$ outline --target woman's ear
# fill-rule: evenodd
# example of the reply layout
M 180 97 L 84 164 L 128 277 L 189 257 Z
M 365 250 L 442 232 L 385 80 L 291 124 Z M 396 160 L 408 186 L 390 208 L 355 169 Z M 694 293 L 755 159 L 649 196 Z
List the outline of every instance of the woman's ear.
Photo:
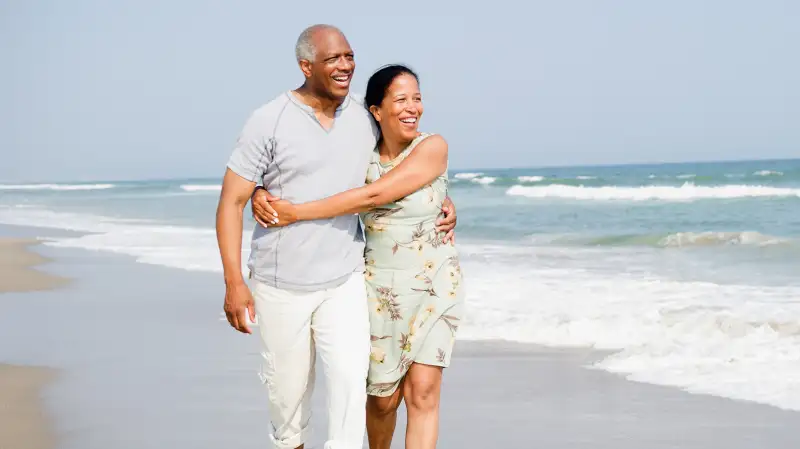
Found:
M 378 107 L 373 105 L 374 106 L 370 106 L 369 111 L 370 111 L 377 122 L 380 123 L 381 120 L 380 115 L 380 111 Z

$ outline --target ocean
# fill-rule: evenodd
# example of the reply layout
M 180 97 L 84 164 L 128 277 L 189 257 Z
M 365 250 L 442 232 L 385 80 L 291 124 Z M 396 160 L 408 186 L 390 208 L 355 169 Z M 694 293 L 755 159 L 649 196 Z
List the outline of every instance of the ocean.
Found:
M 451 171 L 451 196 L 458 209 L 457 245 L 461 255 L 467 293 L 467 315 L 459 334 L 461 339 L 521 341 L 557 347 L 590 347 L 608 351 L 606 357 L 589 367 L 613 372 L 635 381 L 671 386 L 694 392 L 762 403 L 800 411 L 800 160 L 711 163 Z M 0 185 L 0 223 L 36 227 L 48 245 L 130 255 L 139 263 L 218 274 L 222 272 L 213 229 L 220 178 L 155 181 Z M 256 223 L 247 217 L 243 259 L 249 253 L 249 231 Z M 78 231 L 77 236 L 65 237 L 58 230 Z

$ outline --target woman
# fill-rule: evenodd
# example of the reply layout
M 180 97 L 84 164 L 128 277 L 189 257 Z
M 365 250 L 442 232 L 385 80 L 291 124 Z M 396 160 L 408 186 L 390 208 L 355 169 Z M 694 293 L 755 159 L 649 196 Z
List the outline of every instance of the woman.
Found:
M 405 399 L 408 419 L 406 438 L 406 448 L 434 448 L 438 435 L 438 409 L 443 368 L 449 365 L 462 310 L 464 294 L 458 255 L 453 245 L 442 243 L 443 234 L 434 229 L 447 193 L 448 145 L 441 136 L 418 132 L 418 126 L 423 110 L 417 75 L 406 66 L 394 65 L 380 69 L 368 81 L 365 102 L 381 130 L 381 135 L 366 177 L 367 185 L 317 201 L 295 205 L 283 200 L 270 203 L 278 215 L 276 226 L 284 226 L 299 220 L 314 220 L 359 212 L 365 225 L 366 283 L 370 305 L 372 351 L 368 379 L 367 429 L 370 447 L 374 449 L 389 449 L 395 427 L 397 407 Z M 261 217 L 265 221 L 274 217 Z

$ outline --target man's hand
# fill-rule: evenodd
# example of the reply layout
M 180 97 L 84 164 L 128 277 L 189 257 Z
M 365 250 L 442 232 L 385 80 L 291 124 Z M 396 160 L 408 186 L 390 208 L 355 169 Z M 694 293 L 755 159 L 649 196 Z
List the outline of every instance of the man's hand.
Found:
M 444 217 L 437 220 L 436 224 L 438 232 L 446 232 L 445 236 L 442 240 L 443 243 L 451 242 L 451 244 L 455 244 L 455 230 L 457 219 L 455 205 L 448 196 L 443 203 L 442 210 Z
M 278 214 L 269 202 L 278 200 L 278 198 L 273 196 L 265 189 L 261 187 L 255 188 L 255 190 L 251 198 L 251 208 L 254 219 L 263 227 L 268 227 L 277 223 L 278 221 Z
M 249 315 L 251 321 L 255 321 L 255 312 L 254 303 L 251 292 L 244 282 L 226 286 L 226 291 L 224 303 L 224 311 L 228 321 L 232 327 L 241 332 L 247 334 L 251 334 L 252 332 L 247 325 L 247 315 Z

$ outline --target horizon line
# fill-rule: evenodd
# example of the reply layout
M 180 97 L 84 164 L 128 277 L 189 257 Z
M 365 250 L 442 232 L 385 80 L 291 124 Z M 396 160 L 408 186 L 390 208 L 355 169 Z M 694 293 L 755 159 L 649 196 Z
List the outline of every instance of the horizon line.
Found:
M 451 172 L 462 172 L 486 170 L 532 170 L 578 168 L 602 168 L 648 166 L 663 166 L 693 164 L 702 164 L 707 165 L 752 162 L 773 162 L 800 161 L 800 156 L 796 157 L 782 158 L 740 159 L 696 160 L 661 162 L 633 162 L 611 163 L 581 164 L 559 164 L 528 166 L 510 166 L 489 168 L 485 167 L 473 167 L 450 169 Z M 0 184 L 10 184 L 14 183 L 22 185 L 66 183 L 106 183 L 129 182 L 151 182 L 201 179 L 206 180 L 219 177 L 221 183 L 222 176 L 190 176 L 188 177 L 148 178 L 136 178 L 72 180 L 68 181 L 38 180 L 14 181 L 0 180 Z

